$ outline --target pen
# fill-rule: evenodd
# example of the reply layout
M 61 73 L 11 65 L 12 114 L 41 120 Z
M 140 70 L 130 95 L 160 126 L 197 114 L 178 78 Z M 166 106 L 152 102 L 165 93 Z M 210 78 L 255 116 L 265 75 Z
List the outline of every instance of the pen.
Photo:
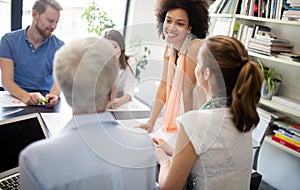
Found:
M 40 103 L 48 103 L 48 100 L 47 99 L 44 99 L 40 100 Z

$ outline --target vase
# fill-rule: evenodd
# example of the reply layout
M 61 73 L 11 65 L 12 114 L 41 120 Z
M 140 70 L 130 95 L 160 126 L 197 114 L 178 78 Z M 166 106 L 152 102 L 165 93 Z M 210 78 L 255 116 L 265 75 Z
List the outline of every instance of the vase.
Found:
M 271 99 L 273 95 L 275 95 L 278 91 L 279 87 L 281 83 L 282 82 L 275 82 L 275 88 L 273 93 L 272 90 L 267 89 L 267 83 L 265 79 L 262 84 L 261 93 L 261 97 L 265 99 Z

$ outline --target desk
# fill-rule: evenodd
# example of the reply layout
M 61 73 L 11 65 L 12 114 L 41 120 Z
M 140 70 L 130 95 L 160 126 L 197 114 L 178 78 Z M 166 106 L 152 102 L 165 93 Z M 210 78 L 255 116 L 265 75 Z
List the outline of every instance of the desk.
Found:
M 0 120 L 8 119 L 9 118 L 23 115 L 33 113 L 44 113 L 63 112 L 72 112 L 63 95 L 59 98 L 59 99 L 58 103 L 53 107 L 47 107 L 43 105 L 31 106 L 13 107 L 0 107 Z

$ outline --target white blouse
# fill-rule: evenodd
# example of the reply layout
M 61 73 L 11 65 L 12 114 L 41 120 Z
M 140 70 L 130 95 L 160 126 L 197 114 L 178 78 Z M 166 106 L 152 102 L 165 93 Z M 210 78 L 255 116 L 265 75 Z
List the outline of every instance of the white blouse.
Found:
M 195 110 L 188 112 L 177 118 L 177 122 L 182 125 L 192 144 L 198 157 L 192 169 L 191 174 L 195 177 L 194 181 L 196 182 L 196 189 L 203 189 L 208 190 L 212 189 L 233 190 L 248 190 L 250 187 L 250 183 L 252 163 L 252 148 L 251 133 L 242 133 L 238 131 L 233 122 L 231 113 L 229 108 L 215 108 L 217 109 Z
M 124 69 L 121 68 L 119 72 L 119 75 L 117 83 L 118 90 L 119 92 L 123 92 L 123 94 L 128 94 L 132 96 L 133 90 L 133 88 L 135 84 L 136 63 L 136 61 L 134 57 L 130 57 L 128 60 L 128 63 L 131 68 L 131 70 L 128 66 Z

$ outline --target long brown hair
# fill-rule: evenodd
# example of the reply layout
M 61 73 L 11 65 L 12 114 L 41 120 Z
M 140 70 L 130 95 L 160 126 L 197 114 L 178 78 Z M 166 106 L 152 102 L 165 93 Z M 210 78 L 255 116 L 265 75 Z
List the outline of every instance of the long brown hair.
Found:
M 119 58 L 119 62 L 122 69 L 124 69 L 128 66 L 132 74 L 134 74 L 133 70 L 132 69 L 128 63 L 128 59 L 131 57 L 125 54 L 125 43 L 124 39 L 122 35 L 119 31 L 112 29 L 113 30 L 106 31 L 104 35 L 104 38 L 117 42 L 120 47 L 121 51 L 120 57 Z
M 218 78 L 217 74 L 217 80 L 224 82 L 226 92 L 227 96 L 231 96 L 232 100 L 230 107 L 233 116 L 233 120 L 238 130 L 242 132 L 248 132 L 258 124 L 259 118 L 256 108 L 260 98 L 260 91 L 262 83 L 262 77 L 258 65 L 253 62 L 249 61 L 249 57 L 247 51 L 241 42 L 231 37 L 218 35 L 211 37 L 205 40 L 205 47 L 203 53 L 207 55 L 211 55 L 216 62 L 221 72 Z M 203 61 L 203 64 L 207 67 L 211 67 L 211 61 Z

